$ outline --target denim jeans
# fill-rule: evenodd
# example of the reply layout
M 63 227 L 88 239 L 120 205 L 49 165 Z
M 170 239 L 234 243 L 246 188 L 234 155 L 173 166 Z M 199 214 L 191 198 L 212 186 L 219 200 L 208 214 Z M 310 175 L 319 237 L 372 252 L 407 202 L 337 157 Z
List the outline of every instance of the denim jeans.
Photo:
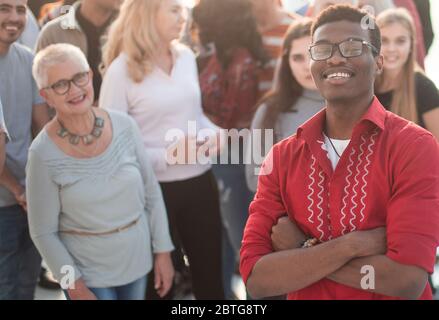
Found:
M 41 258 L 30 237 L 26 212 L 18 205 L 6 207 L 0 207 L 0 300 L 33 300 L 35 289 L 39 275 L 41 266 Z
M 116 287 L 102 288 L 89 288 L 96 296 L 98 300 L 145 300 L 145 293 L 147 282 L 147 277 L 146 275 L 128 284 Z

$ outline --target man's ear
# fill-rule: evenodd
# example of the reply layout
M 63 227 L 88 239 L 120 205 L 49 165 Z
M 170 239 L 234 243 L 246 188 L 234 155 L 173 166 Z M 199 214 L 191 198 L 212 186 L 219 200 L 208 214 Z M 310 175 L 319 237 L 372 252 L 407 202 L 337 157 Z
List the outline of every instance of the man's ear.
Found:
M 384 59 L 383 55 L 379 54 L 375 59 L 376 66 L 375 69 L 376 76 L 382 74 L 384 66 Z

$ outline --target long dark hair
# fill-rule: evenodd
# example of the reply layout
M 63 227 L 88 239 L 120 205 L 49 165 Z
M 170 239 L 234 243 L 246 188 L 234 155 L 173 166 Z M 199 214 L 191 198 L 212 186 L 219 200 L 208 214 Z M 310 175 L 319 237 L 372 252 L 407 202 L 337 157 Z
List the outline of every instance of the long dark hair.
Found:
M 200 0 L 199 4 L 194 7 L 193 12 L 193 19 L 199 30 L 199 35 L 202 46 L 210 43 L 214 43 L 218 60 L 223 68 L 227 68 L 233 56 L 234 49 L 241 48 L 246 48 L 254 58 L 262 65 L 266 63 L 269 59 L 263 47 L 262 38 L 258 30 L 255 18 L 253 14 L 251 5 L 248 0 Z
M 289 62 L 290 51 L 291 51 L 293 41 L 300 38 L 311 35 L 311 28 L 313 20 L 309 18 L 303 18 L 292 23 L 287 32 L 284 39 L 280 66 L 274 80 L 274 88 L 265 95 L 257 105 L 266 104 L 267 108 L 262 120 L 262 129 L 273 129 L 279 115 L 284 112 L 291 111 L 295 111 L 292 108 L 299 98 L 303 93 L 303 88 L 298 82 L 292 73 Z

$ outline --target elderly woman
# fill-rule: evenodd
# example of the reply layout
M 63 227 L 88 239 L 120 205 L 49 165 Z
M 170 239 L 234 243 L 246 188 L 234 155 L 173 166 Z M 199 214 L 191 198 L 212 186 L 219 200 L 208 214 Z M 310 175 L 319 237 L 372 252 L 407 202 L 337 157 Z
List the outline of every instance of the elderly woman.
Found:
M 30 233 L 36 246 L 70 299 L 143 299 L 146 285 L 146 276 L 154 261 L 155 285 L 160 295 L 165 295 L 171 286 L 174 272 L 170 256 L 173 246 L 169 234 L 167 217 L 161 191 L 152 168 L 145 155 L 140 133 L 133 120 L 124 114 L 93 108 L 94 95 L 92 83 L 92 73 L 85 57 L 78 48 L 65 44 L 55 44 L 39 52 L 34 61 L 33 73 L 42 96 L 56 111 L 55 117 L 36 138 L 30 148 L 26 182 Z

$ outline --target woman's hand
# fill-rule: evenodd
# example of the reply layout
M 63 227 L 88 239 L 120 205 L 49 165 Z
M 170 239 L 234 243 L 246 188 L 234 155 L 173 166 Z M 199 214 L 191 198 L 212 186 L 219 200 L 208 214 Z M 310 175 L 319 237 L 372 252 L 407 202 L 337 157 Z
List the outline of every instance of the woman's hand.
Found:
M 14 196 L 19 206 L 20 205 L 27 213 L 27 205 L 26 194 L 25 189 L 20 186 L 13 192 Z
M 85 284 L 85 283 L 82 279 L 78 279 L 74 284 L 75 285 L 71 288 L 67 289 L 67 292 L 71 300 L 97 300 L 97 298 Z
M 155 276 L 154 283 L 154 287 L 160 297 L 164 297 L 168 293 L 172 286 L 175 272 L 172 261 L 170 252 L 163 253 L 158 253 L 154 254 L 154 272 Z

